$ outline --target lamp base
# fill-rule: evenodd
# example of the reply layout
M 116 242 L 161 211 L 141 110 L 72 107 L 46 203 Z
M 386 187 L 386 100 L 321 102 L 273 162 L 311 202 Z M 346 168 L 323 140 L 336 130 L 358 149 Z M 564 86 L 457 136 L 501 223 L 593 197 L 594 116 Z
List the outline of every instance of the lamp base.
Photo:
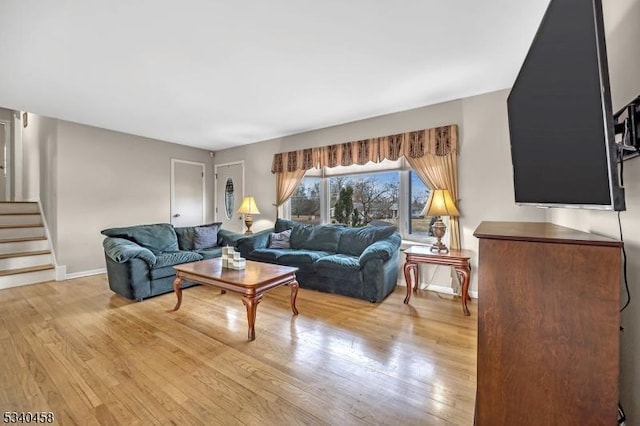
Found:
M 251 227 L 253 223 L 253 219 L 251 215 L 252 214 L 246 214 L 245 219 L 245 225 L 247 228 L 247 230 L 243 233 L 246 235 L 253 234 L 252 230 L 251 232 Z
M 449 250 L 447 246 L 439 240 L 431 246 L 430 249 L 431 252 L 444 253 L 449 253 Z
M 431 246 L 430 251 L 440 253 L 447 253 L 450 251 L 445 244 L 441 241 L 445 234 L 446 230 L 446 226 L 442 220 L 440 216 L 438 216 L 435 222 L 432 226 L 432 230 L 434 235 L 437 239 L 436 243 Z

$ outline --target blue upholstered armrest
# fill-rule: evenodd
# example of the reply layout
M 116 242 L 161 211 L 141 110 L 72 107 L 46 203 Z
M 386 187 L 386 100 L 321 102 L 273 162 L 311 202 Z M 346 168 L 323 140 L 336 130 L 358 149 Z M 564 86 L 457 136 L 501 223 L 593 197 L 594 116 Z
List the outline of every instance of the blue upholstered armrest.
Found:
M 244 234 L 224 229 L 220 229 L 218 232 L 218 245 L 223 247 L 228 245 L 235 247 L 238 241 L 239 240 L 247 236 Z
M 114 261 L 118 263 L 124 263 L 133 258 L 139 258 L 145 261 L 150 267 L 154 266 L 157 260 L 156 256 L 150 250 L 139 245 L 134 242 L 123 238 L 108 237 L 103 240 L 103 245 L 106 255 Z
M 375 242 L 366 248 L 359 257 L 359 264 L 362 266 L 371 259 L 379 259 L 385 262 L 387 261 L 397 254 L 402 239 L 398 233 L 395 233 L 388 238 Z

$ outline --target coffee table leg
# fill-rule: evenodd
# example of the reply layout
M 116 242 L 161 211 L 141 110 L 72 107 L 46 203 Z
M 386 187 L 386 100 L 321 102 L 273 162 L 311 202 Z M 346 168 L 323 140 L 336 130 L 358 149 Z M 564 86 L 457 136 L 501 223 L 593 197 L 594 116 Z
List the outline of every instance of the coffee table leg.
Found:
M 248 327 L 248 340 L 251 341 L 255 340 L 255 325 L 257 306 L 263 298 L 262 293 L 254 296 L 243 296 L 242 299 L 247 311 Z
M 290 283 L 291 289 L 291 294 L 290 299 L 291 303 L 291 307 L 294 315 L 298 315 L 298 311 L 296 307 L 296 301 L 299 285 L 299 283 L 295 280 Z
M 173 288 L 175 293 L 177 297 L 177 302 L 173 310 L 173 311 L 177 311 L 180 308 L 182 300 L 182 290 L 181 286 L 182 280 L 180 277 L 176 277 L 173 283 Z

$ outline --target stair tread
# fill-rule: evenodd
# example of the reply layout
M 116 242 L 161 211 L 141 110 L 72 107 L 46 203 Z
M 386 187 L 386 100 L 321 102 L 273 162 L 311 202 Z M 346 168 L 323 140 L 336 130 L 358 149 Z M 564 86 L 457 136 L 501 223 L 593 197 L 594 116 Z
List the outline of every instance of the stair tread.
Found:
M 41 214 L 38 212 L 0 212 L 0 216 L 35 216 L 35 215 L 39 216 Z
M 24 228 L 39 227 L 43 227 L 43 223 L 39 223 L 35 224 L 4 224 L 0 225 L 0 229 Z
M 51 250 L 38 250 L 36 251 L 17 252 L 2 254 L 0 254 L 0 259 L 13 258 L 18 257 L 29 256 L 42 255 L 51 254 Z
M 46 240 L 46 237 L 42 236 L 37 236 L 39 237 L 20 237 L 12 238 L 0 239 L 0 244 L 7 243 L 27 242 L 30 241 L 39 241 Z
M 54 269 L 54 266 L 50 264 L 46 265 L 42 265 L 23 268 L 12 269 L 8 270 L 0 271 L 0 276 L 4 276 L 25 273 L 42 271 L 47 270 Z

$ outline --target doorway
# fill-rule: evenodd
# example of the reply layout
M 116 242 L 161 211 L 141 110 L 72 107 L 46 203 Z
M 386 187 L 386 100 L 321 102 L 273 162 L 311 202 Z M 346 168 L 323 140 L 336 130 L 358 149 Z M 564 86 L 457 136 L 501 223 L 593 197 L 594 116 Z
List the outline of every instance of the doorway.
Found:
M 244 161 L 215 165 L 214 167 L 216 192 L 215 193 L 215 218 L 216 222 L 222 222 L 222 228 L 239 233 L 244 232 L 244 224 L 242 214 L 237 213 L 244 195 Z
M 8 163 L 7 152 L 11 138 L 10 126 L 10 122 L 5 120 L 0 120 L 0 201 L 8 201 L 10 192 L 10 180 L 8 176 Z
M 171 159 L 171 202 L 170 213 L 171 217 L 170 221 L 175 227 L 192 226 L 204 224 L 205 218 L 205 164 L 196 162 L 175 159 Z

